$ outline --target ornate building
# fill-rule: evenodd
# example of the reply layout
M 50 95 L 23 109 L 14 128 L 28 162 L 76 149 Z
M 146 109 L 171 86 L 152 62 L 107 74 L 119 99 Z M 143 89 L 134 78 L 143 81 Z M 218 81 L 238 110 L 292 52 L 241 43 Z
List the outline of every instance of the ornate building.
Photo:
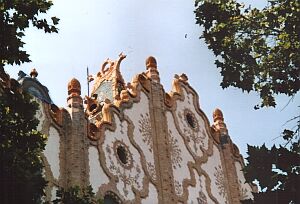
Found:
M 244 199 L 252 198 L 252 187 L 246 183 L 242 170 L 244 163 L 237 146 L 230 139 L 221 110 L 216 109 L 213 114 L 213 124 L 210 123 L 207 117 L 200 107 L 197 93 L 189 84 L 186 74 L 175 75 L 170 93 L 166 93 L 160 83 L 160 79 L 156 61 L 154 57 L 149 57 L 146 61 L 146 71 L 135 76 L 130 83 L 125 83 L 120 71 L 120 63 L 126 56 L 120 53 L 119 60 L 105 60 L 101 70 L 94 76 L 89 76 L 89 80 L 94 82 L 91 94 L 83 98 L 81 94 L 81 86 L 78 80 L 72 79 L 68 85 L 67 108 L 59 108 L 53 104 L 46 87 L 37 80 L 37 73 L 34 69 L 29 76 L 21 72 L 18 80 L 23 88 L 34 95 L 41 106 L 36 116 L 41 120 L 38 129 L 49 137 L 44 153 L 43 158 L 45 166 L 45 174 L 49 183 L 46 191 L 47 195 L 46 200 L 50 200 L 54 198 L 58 186 L 67 187 L 77 185 L 83 187 L 91 185 L 97 196 L 104 198 L 105 203 L 146 203 L 150 204 L 197 203 L 206 203 L 235 204 Z

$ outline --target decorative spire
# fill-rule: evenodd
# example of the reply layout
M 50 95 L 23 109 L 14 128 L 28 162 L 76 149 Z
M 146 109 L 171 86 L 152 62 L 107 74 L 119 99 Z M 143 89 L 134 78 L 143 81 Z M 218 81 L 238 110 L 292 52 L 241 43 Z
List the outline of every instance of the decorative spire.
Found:
M 186 74 L 184 73 L 182 73 L 179 78 L 180 80 L 187 83 L 188 82 L 188 78 Z
M 147 77 L 148 77 L 155 81 L 156 82 L 160 82 L 159 73 L 157 69 L 157 62 L 155 58 L 153 56 L 149 56 L 146 60 L 146 66 L 147 70 L 146 73 Z
M 38 73 L 36 69 L 34 68 L 33 68 L 30 73 L 30 75 L 32 78 L 36 78 L 38 75 Z
M 224 122 L 223 114 L 221 110 L 217 108 L 217 110 L 216 108 L 214 112 L 213 113 L 213 118 L 214 122 L 220 121 Z
M 105 60 L 101 67 L 100 71 L 94 76 L 89 74 L 88 79 L 90 81 L 95 80 L 92 90 L 91 95 L 97 94 L 98 96 L 97 100 L 100 102 L 105 98 L 109 98 L 113 104 L 114 100 L 118 100 L 120 98 L 120 94 L 122 90 L 125 90 L 125 82 L 120 71 L 120 67 L 121 63 L 126 57 L 127 56 L 120 52 L 118 60 L 111 60 L 109 59 Z M 112 90 L 108 92 L 107 92 L 102 89 L 107 89 L 108 86 Z
M 152 67 L 153 68 L 157 68 L 157 63 L 156 59 L 152 56 L 149 56 L 146 60 L 146 66 L 147 70 Z
M 80 83 L 77 79 L 73 78 L 68 84 L 68 95 L 81 95 L 81 87 Z
M 224 119 L 223 114 L 221 110 L 217 108 L 213 113 L 213 118 L 214 122 L 213 126 L 215 130 L 220 132 L 221 135 L 228 135 L 228 131 L 225 122 L 224 124 Z
M 77 79 L 73 78 L 68 84 L 68 95 L 69 95 L 67 99 L 69 109 L 70 108 L 78 108 L 82 109 L 83 107 L 83 101 L 81 96 L 81 87 L 80 83 Z

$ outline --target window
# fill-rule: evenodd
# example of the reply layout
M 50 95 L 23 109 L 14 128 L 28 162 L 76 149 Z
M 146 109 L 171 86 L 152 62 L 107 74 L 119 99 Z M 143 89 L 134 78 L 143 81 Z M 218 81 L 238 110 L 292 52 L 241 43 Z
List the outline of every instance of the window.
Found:
M 97 104 L 93 103 L 89 108 L 90 113 L 91 112 L 97 108 Z
M 106 192 L 106 193 L 104 197 L 104 204 L 121 204 L 121 202 L 118 196 L 114 193 L 110 191 Z
M 117 140 L 116 139 L 113 146 L 114 154 L 117 158 L 118 162 L 125 168 L 127 169 L 131 169 L 133 166 L 133 160 L 131 152 L 130 153 L 129 148 L 123 141 Z
M 199 125 L 194 113 L 190 110 L 186 108 L 184 111 L 184 116 L 185 120 L 189 127 L 193 129 L 194 131 L 198 131 L 199 129 Z
M 195 122 L 193 116 L 189 113 L 186 114 L 186 119 L 189 125 L 193 128 L 197 127 L 195 126 Z
M 128 163 L 128 158 L 126 150 L 123 146 L 118 146 L 117 149 L 117 154 L 120 161 L 125 165 Z

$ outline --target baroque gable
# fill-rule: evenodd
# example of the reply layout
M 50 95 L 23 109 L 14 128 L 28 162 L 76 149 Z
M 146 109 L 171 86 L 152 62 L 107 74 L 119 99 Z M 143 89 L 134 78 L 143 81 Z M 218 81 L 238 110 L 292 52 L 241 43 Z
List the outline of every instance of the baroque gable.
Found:
M 146 59 L 146 71 L 135 76 L 130 83 L 125 83 L 120 70 L 121 62 L 127 57 L 121 53 L 117 60 L 105 60 L 98 74 L 88 76 L 89 81 L 94 81 L 91 94 L 82 98 L 80 82 L 73 78 L 68 85 L 68 108 L 59 108 L 53 104 L 49 96 L 41 84 L 37 81 L 35 71 L 32 78 L 24 76 L 20 79 L 28 82 L 24 88 L 29 91 L 32 86 L 37 90 L 41 89 L 40 95 L 32 93 L 40 105 L 40 109 L 36 116 L 40 121 L 38 129 L 50 136 L 43 157 L 45 165 L 45 174 L 49 182 L 46 200 L 51 200 L 58 186 L 65 187 L 76 185 L 83 186 L 91 185 L 97 196 L 104 198 L 104 202 L 127 203 L 208 203 L 239 203 L 243 199 L 252 198 L 253 187 L 246 183 L 242 170 L 244 163 L 236 145 L 231 141 L 222 112 L 217 108 L 213 115 L 212 125 L 200 106 L 197 92 L 189 85 L 188 77 L 184 74 L 174 76 L 171 92 L 166 93 L 161 84 L 156 60 L 153 56 Z

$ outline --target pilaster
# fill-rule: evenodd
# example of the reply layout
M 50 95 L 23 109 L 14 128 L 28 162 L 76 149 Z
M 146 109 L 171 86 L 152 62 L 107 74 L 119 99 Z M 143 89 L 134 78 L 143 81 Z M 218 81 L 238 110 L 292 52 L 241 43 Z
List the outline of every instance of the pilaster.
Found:
M 154 57 L 149 57 L 146 62 L 146 65 L 148 70 L 147 75 L 151 80 L 151 99 L 150 108 L 152 120 L 152 124 L 154 128 L 153 136 L 154 150 L 154 155 L 156 164 L 156 168 L 158 184 L 158 204 L 173 204 L 175 201 L 175 194 L 173 176 L 171 162 L 171 156 L 169 146 L 169 141 L 167 131 L 167 123 L 165 113 L 164 97 L 164 93 L 163 88 L 159 81 L 158 71 L 156 69 L 156 61 Z M 149 67 L 154 68 L 155 72 L 153 76 L 153 72 L 149 72 Z
M 236 170 L 233 156 L 232 151 L 232 142 L 228 134 L 228 131 L 225 123 L 224 122 L 223 114 L 220 109 L 216 109 L 213 114 L 214 122 L 213 127 L 216 131 L 217 136 L 219 139 L 221 147 L 221 157 L 222 157 L 225 175 L 227 179 L 227 185 L 229 201 L 232 204 L 240 204 L 239 186 L 237 173 Z
M 77 186 L 84 187 L 88 185 L 87 172 L 87 160 L 86 155 L 88 154 L 87 149 L 86 143 L 87 133 L 87 122 L 84 111 L 83 107 L 83 103 L 82 99 L 80 95 L 81 91 L 80 83 L 76 79 L 72 79 L 68 85 L 68 95 L 69 93 L 68 101 L 68 111 L 71 117 L 71 134 L 66 136 L 67 137 L 66 142 L 67 150 L 66 155 L 67 167 L 66 165 L 67 181 L 67 187 L 73 186 Z

